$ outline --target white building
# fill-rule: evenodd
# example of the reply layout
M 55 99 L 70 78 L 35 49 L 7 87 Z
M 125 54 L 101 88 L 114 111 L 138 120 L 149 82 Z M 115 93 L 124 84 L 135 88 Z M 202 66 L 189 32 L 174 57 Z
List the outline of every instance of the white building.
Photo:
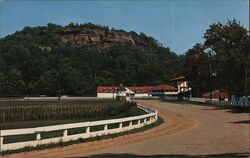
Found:
M 97 89 L 97 97 L 100 98 L 111 98 L 116 99 L 117 97 L 117 88 L 119 87 L 111 86 L 98 86 Z M 125 90 L 125 94 L 128 98 L 130 96 L 134 96 L 134 92 L 129 89 L 126 87 L 125 86 L 126 92 Z
M 190 91 L 191 91 L 191 87 L 189 87 L 189 84 L 187 78 L 184 76 L 181 76 L 174 78 L 169 81 L 175 81 L 177 84 L 178 93 L 182 92 L 183 93 Z
M 149 86 L 131 87 L 125 87 L 126 91 L 126 95 L 129 99 L 130 97 L 134 98 L 147 98 L 153 96 L 160 96 L 173 95 L 177 95 L 178 93 L 177 88 L 174 87 L 169 85 L 159 85 L 155 86 Z M 117 87 L 111 86 L 98 86 L 97 89 L 97 97 L 100 98 L 113 98 L 113 99 L 117 98 Z

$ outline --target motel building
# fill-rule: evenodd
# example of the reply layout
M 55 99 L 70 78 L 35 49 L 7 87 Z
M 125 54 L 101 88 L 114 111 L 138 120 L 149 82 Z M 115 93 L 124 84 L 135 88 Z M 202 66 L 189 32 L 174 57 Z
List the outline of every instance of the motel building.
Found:
M 97 89 L 97 97 L 100 98 L 111 98 L 115 99 L 119 97 L 122 93 L 122 96 L 126 96 L 127 100 L 130 98 L 145 98 L 154 97 L 171 96 L 175 96 L 179 94 L 179 90 L 173 86 L 169 85 L 158 85 L 154 86 L 144 86 L 128 87 L 124 87 L 124 92 L 118 91 L 119 87 L 113 86 L 98 86 Z
M 172 96 L 176 96 L 180 93 L 184 93 L 190 91 L 191 89 L 188 84 L 188 82 L 185 76 L 180 76 L 170 80 L 176 82 L 177 86 L 177 88 L 173 86 L 164 84 L 166 85 L 146 86 L 132 86 L 124 87 L 121 83 L 118 87 L 114 86 L 98 86 L 97 89 L 97 97 L 100 98 L 111 98 L 116 99 L 123 98 L 123 100 L 126 95 L 126 100 L 128 100 L 131 98 L 144 98 L 155 97 Z

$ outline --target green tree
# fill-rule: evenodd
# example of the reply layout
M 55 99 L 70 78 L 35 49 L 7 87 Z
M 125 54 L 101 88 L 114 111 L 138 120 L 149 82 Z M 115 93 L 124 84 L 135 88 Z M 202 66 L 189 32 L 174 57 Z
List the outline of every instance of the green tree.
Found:
M 4 96 L 18 96 L 24 94 L 25 83 L 22 79 L 22 75 L 21 72 L 14 68 L 7 73 L 4 77 L 2 73 L 0 76 L 1 80 L 1 95 Z
M 224 25 L 220 23 L 212 24 L 206 32 L 204 36 L 205 42 L 205 47 L 212 51 L 212 59 L 213 57 L 217 76 L 218 88 L 227 90 L 232 94 L 243 95 L 244 91 L 245 74 L 245 70 L 247 66 L 247 60 L 250 53 L 249 44 L 249 37 L 246 29 L 240 23 L 235 20 L 226 22 L 228 23 Z
M 185 53 L 185 56 L 183 60 L 183 70 L 186 75 L 191 82 L 192 86 L 192 94 L 195 96 L 201 96 L 204 92 L 208 91 L 209 71 L 209 57 L 205 50 L 204 46 L 201 44 L 197 44 L 195 45 Z

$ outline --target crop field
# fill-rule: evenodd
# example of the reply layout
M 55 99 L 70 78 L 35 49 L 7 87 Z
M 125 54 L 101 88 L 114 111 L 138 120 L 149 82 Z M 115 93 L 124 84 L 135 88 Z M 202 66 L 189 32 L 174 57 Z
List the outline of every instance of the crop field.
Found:
M 136 107 L 136 103 L 132 103 L 119 101 L 115 101 L 107 99 L 100 100 L 96 100 L 78 100 L 56 101 L 0 101 L 0 129 L 4 129 L 25 128 L 43 126 L 59 124 L 69 123 L 98 120 L 113 118 L 118 118 L 130 116 L 134 116 L 144 114 L 144 112 Z

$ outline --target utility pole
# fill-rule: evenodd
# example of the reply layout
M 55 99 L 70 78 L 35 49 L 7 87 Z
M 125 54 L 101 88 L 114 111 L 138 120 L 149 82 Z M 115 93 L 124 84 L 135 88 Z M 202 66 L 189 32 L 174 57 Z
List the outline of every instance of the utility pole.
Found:
M 245 95 L 247 95 L 247 70 L 249 57 L 248 56 L 246 64 L 245 79 L 245 88 L 244 86 L 245 90 Z M 249 132 L 248 134 L 249 138 L 248 137 L 249 141 L 248 139 L 249 142 L 248 142 L 249 158 L 250 156 L 250 124 L 247 126 L 249 126 L 248 131 L 249 129 L 248 133 Z M 250 40 L 250 36 L 249 38 L 250 34 L 250 20 L 247 22 L 249 22 L 248 31 L 248 40 Z M 248 6 L 249 4 L 248 8 L 249 14 L 248 13 L 248 18 L 250 18 L 250 0 L 248 0 Z M 250 113 L 248 113 L 249 119 L 248 117 L 249 120 L 248 121 L 250 122 Z M 247 98 L 248 100 L 248 96 L 246 96 Z
M 112 89 L 113 95 L 113 100 L 114 102 L 114 98 L 115 88 L 115 84 Z
M 210 97 L 210 102 L 212 99 L 212 86 L 211 81 L 212 83 L 211 78 L 212 78 L 211 75 L 211 61 L 208 62 L 210 62 L 209 65 L 209 84 L 210 88 L 209 86 L 210 92 L 209 91 Z
M 61 90 L 56 91 L 58 92 L 58 101 L 60 101 L 61 97 Z
M 244 95 L 246 98 L 248 94 L 247 93 L 247 89 L 248 75 L 248 60 L 250 59 L 247 58 L 245 72 L 245 77 L 244 90 Z

